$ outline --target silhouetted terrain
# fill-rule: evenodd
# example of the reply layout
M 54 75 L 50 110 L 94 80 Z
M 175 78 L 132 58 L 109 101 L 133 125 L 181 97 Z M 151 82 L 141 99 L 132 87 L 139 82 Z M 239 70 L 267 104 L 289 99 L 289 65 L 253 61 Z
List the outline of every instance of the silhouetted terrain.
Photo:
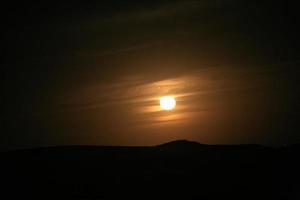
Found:
M 177 197 L 182 198 L 197 197 L 204 199 L 228 198 L 233 199 L 300 199 L 299 146 L 294 146 L 278 148 L 269 148 L 257 145 L 203 145 L 195 142 L 181 141 L 175 141 L 153 147 L 117 147 L 95 146 L 68 146 L 41 148 L 26 150 L 19 150 L 1 153 L 0 161 L 1 165 L 1 188 L 0 199 L 13 199 L 18 197 L 24 199 L 32 198 L 43 199 L 98 199 L 118 197 L 127 197 L 143 199 L 148 198 L 162 198 L 171 199 Z

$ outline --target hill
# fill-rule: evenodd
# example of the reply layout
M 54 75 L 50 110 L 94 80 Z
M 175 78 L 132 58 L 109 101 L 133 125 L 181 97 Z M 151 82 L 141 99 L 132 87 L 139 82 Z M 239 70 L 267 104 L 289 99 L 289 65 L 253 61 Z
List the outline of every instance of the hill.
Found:
M 0 195 L 8 196 L 12 199 L 16 198 L 47 199 L 99 199 L 127 197 L 143 199 L 148 198 L 193 198 L 214 199 L 218 198 L 245 199 L 299 199 L 300 195 L 299 169 L 299 146 L 294 146 L 282 148 L 269 148 L 257 145 L 205 145 L 194 142 L 181 140 L 151 147 L 74 146 L 62 146 L 2 152 L 0 156 L 1 170 L 1 188 Z

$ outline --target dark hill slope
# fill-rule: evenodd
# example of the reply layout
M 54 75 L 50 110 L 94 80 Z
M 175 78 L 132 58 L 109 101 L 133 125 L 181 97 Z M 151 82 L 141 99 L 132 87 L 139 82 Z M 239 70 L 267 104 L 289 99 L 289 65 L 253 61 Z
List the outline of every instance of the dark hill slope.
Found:
M 98 199 L 118 197 L 129 197 L 143 199 L 148 197 L 153 198 L 170 198 L 181 197 L 182 199 L 196 197 L 207 199 L 223 198 L 240 199 L 299 199 L 300 183 L 299 174 L 299 146 L 288 147 L 278 149 L 268 148 L 256 145 L 205 145 L 187 141 L 176 141 L 152 147 L 122 147 L 88 146 L 71 146 L 53 147 L 14 151 L 1 153 L 0 161 L 1 165 L 1 188 L 0 195 L 10 196 L 12 199 L 18 197 L 26 198 L 27 197 L 41 199 Z

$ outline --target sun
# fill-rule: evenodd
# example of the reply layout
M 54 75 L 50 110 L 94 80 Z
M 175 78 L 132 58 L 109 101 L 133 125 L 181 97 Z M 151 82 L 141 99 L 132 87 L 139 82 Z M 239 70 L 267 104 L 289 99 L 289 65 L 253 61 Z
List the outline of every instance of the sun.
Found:
M 176 101 L 174 97 L 172 96 L 164 96 L 160 98 L 160 105 L 163 110 L 170 110 L 174 109 L 176 105 Z

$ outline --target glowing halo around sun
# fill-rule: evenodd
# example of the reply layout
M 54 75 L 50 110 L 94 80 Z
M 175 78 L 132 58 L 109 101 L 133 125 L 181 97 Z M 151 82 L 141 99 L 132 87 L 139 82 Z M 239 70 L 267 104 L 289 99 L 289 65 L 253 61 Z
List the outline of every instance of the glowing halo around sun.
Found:
M 176 105 L 176 101 L 174 97 L 172 96 L 164 96 L 160 98 L 160 105 L 163 110 L 170 110 L 174 109 Z

